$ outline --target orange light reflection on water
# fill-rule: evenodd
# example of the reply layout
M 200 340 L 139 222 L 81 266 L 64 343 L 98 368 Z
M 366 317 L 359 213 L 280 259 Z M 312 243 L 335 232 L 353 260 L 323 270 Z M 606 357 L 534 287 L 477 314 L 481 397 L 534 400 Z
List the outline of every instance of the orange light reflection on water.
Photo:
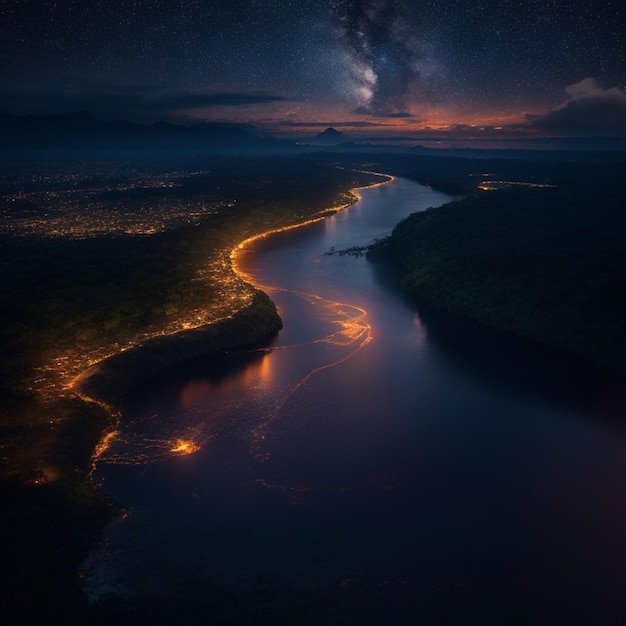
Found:
M 170 448 L 170 453 L 178 455 L 188 455 L 197 452 L 201 447 L 191 440 L 180 439 L 176 439 L 173 443 L 173 447 Z
M 180 392 L 180 405 L 186 408 L 203 402 L 217 392 L 227 393 L 238 388 L 249 386 L 259 379 L 269 379 L 272 373 L 271 360 L 267 358 L 269 352 L 257 351 L 254 356 L 261 355 L 259 360 L 250 362 L 235 374 L 227 376 L 219 380 L 195 379 L 184 386 Z
M 314 344 L 326 343 L 341 349 L 326 363 L 313 368 L 293 384 L 289 390 L 277 401 L 272 412 L 254 429 L 254 435 L 255 445 L 259 446 L 265 438 L 265 432 L 273 423 L 280 419 L 284 408 L 288 402 L 312 377 L 321 372 L 338 366 L 347 361 L 368 344 L 372 339 L 372 326 L 368 323 L 366 310 L 356 306 L 325 299 L 320 296 L 287 290 L 282 290 L 297 295 L 312 304 L 319 304 L 325 307 L 331 320 L 331 325 L 339 329 L 322 337 L 300 344 L 294 344 L 277 347 L 273 350 L 288 350 Z M 267 457 L 258 452 L 254 457 L 261 462 Z
M 348 348 L 348 352 L 321 366 L 314 368 L 293 385 L 291 389 L 279 400 L 271 414 L 255 428 L 255 439 L 257 443 L 264 439 L 264 431 L 277 420 L 284 406 L 293 395 L 306 384 L 309 379 L 317 373 L 337 366 L 349 359 L 372 340 L 372 328 L 367 319 L 367 311 L 357 306 L 325 299 L 318 295 L 298 292 L 286 289 L 276 289 L 256 283 L 253 276 L 243 268 L 247 264 L 242 257 L 254 242 L 275 234 L 324 220 L 326 230 L 332 231 L 336 226 L 336 212 L 353 205 L 363 198 L 357 188 L 350 191 L 350 201 L 334 209 L 334 215 L 328 217 L 328 211 L 324 216 L 284 228 L 276 229 L 246 240 L 233 249 L 230 256 L 234 272 L 245 281 L 269 292 L 276 291 L 287 291 L 307 300 L 312 304 L 323 304 L 329 313 L 334 327 L 338 329 L 324 337 L 303 344 L 282 346 L 273 349 L 291 349 L 314 343 L 327 343 L 335 346 Z M 364 173 L 385 177 L 383 181 L 362 187 L 367 188 L 380 186 L 395 180 L 391 175 L 368 171 Z M 263 455 L 258 454 L 256 458 L 260 460 Z
M 326 343 L 343 349 L 325 364 L 314 368 L 301 378 L 279 399 L 270 415 L 266 416 L 255 430 L 256 437 L 262 437 L 264 429 L 277 419 L 286 402 L 315 374 L 343 363 L 367 344 L 372 338 L 371 327 L 367 321 L 367 311 L 356 306 L 325 299 L 320 296 L 290 291 L 313 304 L 320 304 L 326 308 L 326 316 L 331 325 L 330 333 L 300 345 Z M 256 283 L 253 277 L 244 270 L 245 260 L 237 258 L 256 241 L 264 239 L 274 234 L 295 229 L 324 220 L 328 223 L 335 221 L 329 215 L 348 207 L 361 199 L 361 194 L 355 189 L 350 192 L 349 201 L 324 211 L 317 217 L 289 226 L 272 230 L 250 238 L 242 242 L 229 252 L 225 251 L 216 262 L 198 274 L 198 280 L 208 280 L 222 285 L 228 306 L 237 309 L 246 304 L 253 294 L 250 285 L 270 291 L 284 291 L 280 289 L 269 289 Z M 252 360 L 235 375 L 226 376 L 217 380 L 193 380 L 180 391 L 180 404 L 184 407 L 202 403 L 217 391 L 228 392 L 254 384 L 261 379 L 270 380 L 273 376 L 272 359 L 268 358 L 269 352 L 258 351 L 262 356 L 256 361 Z M 129 461 L 134 463 L 145 463 L 168 454 L 179 456 L 189 455 L 199 451 L 212 436 L 204 432 L 204 426 L 194 430 L 193 438 L 189 437 L 189 428 L 183 435 L 181 427 L 170 429 L 169 436 L 157 437 L 147 440 L 147 448 Z M 180 330 L 196 327 L 220 319 L 216 312 L 194 311 L 191 320 L 188 313 L 175 321 L 175 327 L 169 327 L 156 334 L 171 334 Z M 112 432 L 103 438 L 94 455 L 94 461 L 105 457 L 113 442 L 120 437 L 120 432 Z M 129 462 L 127 453 L 114 451 L 109 460 L 116 462 Z M 364 187 L 382 186 L 394 179 L 390 176 L 369 172 L 385 178 L 382 182 Z M 70 387 L 75 389 L 85 372 L 83 368 L 83 374 L 72 380 Z M 272 350 L 298 348 L 298 344 L 271 348 Z M 117 352 L 131 346 L 117 346 Z
M 362 198 L 359 190 L 377 187 L 388 183 L 394 180 L 394 177 L 387 174 L 364 170 L 358 170 L 364 173 L 374 175 L 385 179 L 384 180 L 350 190 L 347 201 L 320 212 L 317 216 L 307 220 L 286 226 L 273 229 L 253 236 L 241 242 L 230 251 L 230 264 L 235 274 L 248 283 L 254 285 L 259 288 L 265 289 L 266 287 L 256 284 L 253 277 L 242 268 L 239 258 L 240 254 L 245 252 L 256 241 L 262 240 L 279 233 L 301 228 L 325 220 L 325 224 L 329 224 L 336 213 L 354 205 Z M 333 223 L 330 228 L 334 227 Z

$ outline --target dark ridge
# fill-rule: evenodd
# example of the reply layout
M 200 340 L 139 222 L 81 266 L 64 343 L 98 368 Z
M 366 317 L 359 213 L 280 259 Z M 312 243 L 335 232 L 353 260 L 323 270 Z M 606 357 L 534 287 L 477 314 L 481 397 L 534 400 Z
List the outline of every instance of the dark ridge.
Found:
M 168 368 L 191 360 L 229 350 L 257 347 L 268 343 L 283 326 L 274 304 L 264 292 L 257 291 L 251 304 L 230 317 L 205 326 L 151 339 L 136 348 L 119 353 L 94 366 L 82 374 L 75 387 L 79 394 L 117 408 L 126 395 L 134 388 Z
M 203 123 L 188 127 L 163 121 L 148 125 L 122 121 L 101 122 L 85 111 L 72 113 L 43 116 L 0 114 L 0 149 L 47 149 L 54 148 L 87 149 L 105 148 L 113 149 L 285 149 L 294 147 L 293 142 L 267 137 L 261 137 L 250 129 L 235 124 L 213 123 Z

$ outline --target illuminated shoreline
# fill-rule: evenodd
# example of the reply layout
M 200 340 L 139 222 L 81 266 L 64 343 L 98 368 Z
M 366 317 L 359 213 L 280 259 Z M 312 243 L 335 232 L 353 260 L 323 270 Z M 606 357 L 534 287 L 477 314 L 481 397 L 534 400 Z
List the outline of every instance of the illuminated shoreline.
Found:
M 251 277 L 239 267 L 238 259 L 239 255 L 247 249 L 249 245 L 259 240 L 264 240 L 271 236 L 284 232 L 293 230 L 323 221 L 352 206 L 353 206 L 362 199 L 359 193 L 360 189 L 368 189 L 384 185 L 393 181 L 395 177 L 390 175 L 371 171 L 360 170 L 361 172 L 386 178 L 385 180 L 354 188 L 349 191 L 351 197 L 350 201 L 342 204 L 337 207 L 332 207 L 321 211 L 322 214 L 317 217 L 283 227 L 272 229 L 250 237 L 237 244 L 230 252 L 231 267 L 235 273 L 246 282 L 256 288 L 263 288 L 253 283 Z
M 148 349 L 151 342 L 175 342 L 182 341 L 192 333 L 217 333 L 222 325 L 231 323 L 236 325 L 238 316 L 246 315 L 247 309 L 252 309 L 254 305 L 255 293 L 264 295 L 275 309 L 275 305 L 263 291 L 263 287 L 255 284 L 251 277 L 239 268 L 238 257 L 252 242 L 265 239 L 275 234 L 296 229 L 322 221 L 355 204 L 361 199 L 360 190 L 376 187 L 392 182 L 395 178 L 387 174 L 369 172 L 362 172 L 384 178 L 384 180 L 349 189 L 350 200 L 338 206 L 321 210 L 317 217 L 283 227 L 274 228 L 252 236 L 240 242 L 228 252 L 218 254 L 225 264 L 227 258 L 230 271 L 250 289 L 244 289 L 233 295 L 230 312 L 222 317 L 195 326 L 174 322 L 169 325 L 177 328 L 172 333 L 165 329 L 148 336 L 144 335 L 143 339 L 112 354 L 103 359 L 91 361 L 89 366 L 78 373 L 64 387 L 86 402 L 91 402 L 105 409 L 114 421 L 102 436 L 92 455 L 93 466 L 109 446 L 115 436 L 115 432 L 119 424 L 121 396 L 131 390 L 147 377 L 142 375 L 138 380 L 125 381 L 124 389 L 111 391 L 106 382 L 107 377 L 114 378 L 113 373 L 117 374 L 114 362 L 126 360 L 133 361 L 134 357 L 141 362 L 141 351 Z M 197 447 L 190 445 L 183 447 L 179 446 L 174 442 L 171 452 L 179 455 L 196 452 Z M 229 345 L 197 354 L 189 354 L 186 361 L 226 349 L 232 349 L 243 346 L 237 345 Z M 260 327 L 256 343 L 268 340 L 268 330 Z M 156 375 L 166 367 L 183 361 L 176 362 L 150 369 L 148 378 Z M 106 381 L 99 386 L 105 389 L 105 396 L 88 388 L 93 387 L 98 388 L 98 379 Z M 278 327 L 272 330 L 272 334 L 276 333 L 282 323 L 276 310 Z M 106 392 L 114 396 L 113 400 L 106 396 Z

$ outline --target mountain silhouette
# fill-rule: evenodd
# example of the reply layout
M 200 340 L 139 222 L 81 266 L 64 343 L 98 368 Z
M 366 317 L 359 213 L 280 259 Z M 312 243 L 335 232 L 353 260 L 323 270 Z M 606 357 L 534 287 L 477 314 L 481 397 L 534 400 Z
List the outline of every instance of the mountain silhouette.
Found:
M 240 149 L 291 148 L 294 143 L 270 137 L 262 137 L 246 128 L 234 124 L 205 122 L 191 126 L 186 126 L 160 121 L 149 125 L 123 121 L 101 122 L 85 111 L 43 116 L 0 113 L 0 148 L 21 149 L 35 148 L 144 149 Z
M 329 143 L 336 144 L 342 142 L 346 139 L 346 135 L 343 133 L 331 127 L 330 127 L 319 133 L 315 137 L 315 142 Z

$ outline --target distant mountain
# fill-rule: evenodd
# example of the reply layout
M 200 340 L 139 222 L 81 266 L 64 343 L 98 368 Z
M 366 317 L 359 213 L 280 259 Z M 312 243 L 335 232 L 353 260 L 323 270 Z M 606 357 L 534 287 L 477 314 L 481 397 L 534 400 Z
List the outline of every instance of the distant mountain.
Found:
M 331 144 L 329 143 L 335 144 L 343 142 L 346 138 L 345 134 L 331 127 L 330 127 L 319 133 L 314 137 L 316 142 Z
M 53 148 L 68 149 L 83 148 L 96 149 L 100 148 L 123 149 L 202 149 L 233 150 L 289 149 L 296 145 L 291 142 L 268 137 L 262 137 L 248 129 L 235 124 L 215 123 L 203 123 L 188 127 L 163 121 L 148 125 L 122 121 L 101 122 L 85 111 L 64 114 L 44 116 L 0 114 L 0 148 L 20 149 L 33 148 Z

